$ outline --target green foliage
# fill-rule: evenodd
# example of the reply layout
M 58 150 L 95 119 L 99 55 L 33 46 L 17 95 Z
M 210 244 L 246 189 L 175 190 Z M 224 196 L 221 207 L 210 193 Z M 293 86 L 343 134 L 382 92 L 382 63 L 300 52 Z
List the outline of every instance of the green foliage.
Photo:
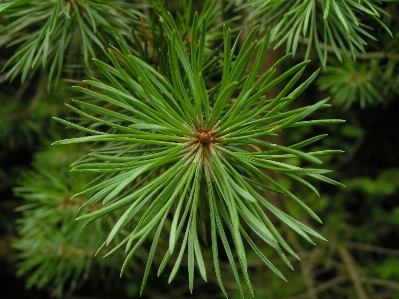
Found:
M 234 16 L 230 18 L 224 18 L 222 23 L 220 20 L 223 16 L 224 9 L 220 1 L 211 1 L 207 0 L 202 3 L 200 12 L 198 10 L 198 25 L 201 29 L 203 23 L 206 22 L 205 43 L 205 47 L 206 51 L 213 51 L 215 47 L 213 43 L 219 40 L 222 36 L 222 29 L 223 25 L 231 24 L 239 19 L 239 16 Z M 179 33 L 185 43 L 189 42 L 191 38 L 190 34 L 193 17 L 192 11 L 193 7 L 193 0 L 189 1 L 184 1 L 183 4 L 184 5 L 183 12 L 177 11 L 174 20 Z M 160 15 L 166 15 L 168 12 L 167 6 L 169 4 L 161 1 L 155 1 L 154 6 L 154 10 Z M 194 3 L 194 7 L 199 5 Z
M 397 14 L 397 9 L 393 3 L 398 1 L 369 1 L 339 0 L 317 1 L 310 0 L 304 1 L 284 1 L 278 0 L 262 1 L 252 0 L 242 6 L 250 10 L 249 19 L 261 24 L 261 28 L 271 27 L 271 42 L 275 42 L 275 48 L 285 44 L 287 52 L 291 52 L 295 55 L 301 48 L 299 44 L 303 44 L 307 47 L 305 52 L 300 51 L 299 55 L 304 55 L 306 59 L 317 53 L 325 73 L 319 80 L 321 90 L 327 90 L 334 101 L 345 109 L 350 108 L 353 103 L 358 102 L 362 108 L 391 100 L 398 94 L 397 57 L 392 49 L 394 41 L 394 36 L 384 23 L 392 24 L 394 18 L 390 18 L 387 12 L 388 10 L 393 16 Z M 368 55 L 366 51 L 380 50 L 382 44 L 389 52 L 385 55 L 379 52 L 371 53 L 374 57 Z M 380 40 L 375 39 L 378 33 Z M 330 53 L 334 53 L 336 57 L 332 57 Z M 380 28 L 374 28 L 377 23 Z
M 381 95 L 385 104 L 396 100 L 399 93 L 399 56 L 388 60 L 384 63 L 379 65 L 379 70 L 373 80 L 377 80 L 381 81 L 380 92 Z
M 6 94 L 0 94 L 0 104 L 3 108 L 0 111 L 0 136 L 4 148 L 15 150 L 22 145 L 25 147 L 32 147 L 38 139 L 42 139 L 49 136 L 43 132 L 43 128 L 47 127 L 49 132 L 53 131 L 55 132 L 63 128 L 58 124 L 53 122 L 50 116 L 65 116 L 66 114 L 62 104 L 57 98 L 66 95 L 63 89 L 59 90 L 50 94 L 45 94 L 45 80 L 40 80 L 39 86 L 36 90 L 31 87 L 26 88 L 27 84 L 17 89 L 8 86 Z
M 14 242 L 14 247 L 19 250 L 18 275 L 30 275 L 27 279 L 27 287 L 49 288 L 53 296 L 58 297 L 72 292 L 90 277 L 97 276 L 97 279 L 101 279 L 105 272 L 111 273 L 118 270 L 119 266 L 115 265 L 115 261 L 94 257 L 98 247 L 106 236 L 106 231 L 112 221 L 104 221 L 85 229 L 74 219 L 83 213 L 77 212 L 77 208 L 84 202 L 84 198 L 69 199 L 72 195 L 80 190 L 89 182 L 89 176 L 85 174 L 73 174 L 67 171 L 69 164 L 76 159 L 79 152 L 77 146 L 67 146 L 69 147 L 48 150 L 35 155 L 34 171 L 25 171 L 22 176 L 20 186 L 14 189 L 17 195 L 26 200 L 17 210 L 22 213 L 22 218 L 18 220 L 18 230 L 20 238 Z M 98 205 L 92 206 L 90 210 L 99 209 Z M 116 259 L 120 259 L 122 255 L 117 255 Z
M 1 93 L 0 131 L 2 164 L 0 190 L 14 184 L 20 157 L 14 157 L 11 150 L 33 149 L 38 137 L 57 135 L 55 144 L 91 143 L 91 153 L 83 158 L 84 149 L 76 147 L 55 147 L 35 156 L 34 171 L 25 171 L 15 194 L 23 198 L 18 225 L 19 274 L 25 276 L 29 285 L 52 291 L 53 297 L 73 294 L 84 282 L 129 283 L 120 288 L 130 298 L 140 293 L 151 298 L 186 298 L 195 287 L 196 295 L 214 298 L 229 294 L 230 298 L 353 298 L 362 286 L 366 294 L 388 298 L 395 297 L 397 250 L 382 247 L 395 247 L 399 210 L 394 199 L 398 192 L 396 157 L 390 154 L 389 169 L 373 170 L 395 138 L 394 129 L 386 130 L 378 123 L 367 130 L 362 123 L 379 116 L 376 111 L 340 110 L 340 117 L 350 120 L 348 125 L 329 126 L 340 122 L 326 100 L 316 101 L 331 94 L 333 104 L 348 109 L 358 103 L 364 108 L 377 103 L 393 103 L 399 87 L 397 41 L 387 34 L 386 23 L 397 39 L 397 13 L 396 1 L 309 0 L 251 1 L 158 1 L 52 0 L 12 0 L 0 3 L 0 46 L 7 45 L 0 54 L 0 63 L 7 74 L 0 75 Z M 389 136 L 389 146 L 377 143 L 378 151 L 356 158 L 365 141 L 381 132 Z M 16 206 L 16 201 L 0 202 L 0 231 L 14 232 L 6 211 Z M 273 64 L 281 53 L 268 51 L 269 44 L 278 47 L 284 44 L 298 59 L 292 60 L 289 53 Z M 74 114 L 68 118 L 59 101 L 71 97 L 76 98 L 67 104 Z M 318 90 L 315 86 L 319 65 L 324 66 Z M 57 134 L 65 126 L 79 131 L 69 130 L 73 135 Z M 334 155 L 337 147 L 346 151 L 343 157 Z M 104 259 L 93 257 L 99 246 Z M 20 76 L 24 84 L 7 83 Z M 66 172 L 68 165 L 78 157 L 83 157 L 72 164 L 72 172 Z M 337 180 L 349 185 L 344 189 L 322 183 L 342 186 Z M 330 240 L 314 246 L 315 239 L 326 239 Z M 0 234 L 0 257 L 5 242 Z M 124 277 L 116 280 L 121 264 Z M 390 289 L 379 295 L 382 286 Z M 298 271 L 285 271 L 285 265 Z M 58 122 L 48 123 L 52 115 Z M 320 218 L 326 223 L 319 227 Z
M 138 15 L 142 17 L 137 10 L 140 6 L 129 4 L 123 1 L 96 0 L 92 1 L 82 0 L 15 0 L 0 4 L 0 15 L 13 20 L 0 31 L 0 35 L 7 33 L 11 41 L 8 46 L 19 46 L 2 70 L 12 66 L 7 75 L 12 81 L 17 75 L 21 75 L 21 82 L 24 82 L 31 70 L 50 65 L 49 74 L 49 83 L 57 83 L 61 78 L 61 73 L 66 70 L 63 65 L 67 66 L 67 76 L 76 80 L 84 69 L 87 75 L 91 75 L 89 59 L 98 56 L 97 47 L 103 47 L 116 37 L 122 37 L 126 38 L 130 36 L 131 26 L 139 26 Z
M 364 0 L 360 1 L 350 0 L 330 0 L 322 1 L 308 0 L 304 1 L 290 0 L 286 1 L 282 0 L 250 0 L 248 6 L 250 9 L 250 18 L 257 22 L 261 22 L 263 28 L 271 27 L 271 41 L 276 43 L 276 48 L 285 43 L 287 52 L 296 53 L 299 42 L 306 38 L 307 47 L 305 57 L 308 58 L 312 49 L 316 49 L 317 54 L 323 66 L 326 66 L 328 53 L 327 50 L 330 46 L 338 59 L 342 62 L 342 56 L 347 56 L 352 55 L 354 60 L 357 52 L 365 52 L 365 45 L 367 45 L 367 39 L 372 40 L 377 40 L 370 32 L 372 28 L 366 25 L 363 21 L 364 17 L 372 18 L 392 36 L 392 34 L 386 26 L 381 22 L 380 18 L 388 14 L 381 8 L 381 1 L 377 1 L 378 5 L 372 1 Z
M 349 180 L 345 184 L 349 190 L 360 190 L 367 194 L 372 195 L 391 195 L 395 193 L 399 188 L 399 183 L 398 179 L 399 175 L 399 169 L 388 169 L 383 172 L 375 179 L 367 177 L 361 177 Z
M 378 68 L 367 63 L 361 63 L 345 60 L 343 64 L 328 66 L 326 72 L 318 81 L 320 90 L 327 90 L 334 101 L 345 109 L 349 109 L 354 102 L 359 102 L 361 108 L 383 101 L 383 94 L 378 90 L 381 90 L 380 81 L 377 80 L 377 73 Z
M 297 84 L 308 61 L 298 64 L 276 77 L 276 68 L 290 57 L 286 55 L 262 75 L 257 76 L 268 47 L 269 33 L 259 41 L 251 42 L 256 30 L 252 31 L 236 55 L 235 50 L 238 39 L 232 44 L 232 32 L 224 26 L 223 33 L 223 71 L 221 81 L 216 87 L 208 88 L 203 69 L 205 44 L 206 22 L 201 23 L 195 14 L 187 49 L 179 37 L 177 28 L 171 15 L 162 15 L 161 20 L 167 44 L 167 72 L 163 74 L 133 55 L 123 41 L 119 41 L 120 50 L 112 46 L 107 55 L 112 64 L 94 60 L 106 80 L 85 80 L 91 88 L 74 87 L 97 101 L 73 101 L 80 107 L 68 106 L 91 126 L 84 126 L 56 118 L 61 123 L 86 132 L 89 136 L 60 140 L 56 144 L 88 142 L 105 143 L 91 153 L 89 158 L 73 167 L 73 171 L 101 173 L 108 176 L 98 183 L 75 195 L 90 197 L 82 207 L 89 207 L 100 202 L 106 206 L 78 218 L 87 220 L 87 224 L 121 209 L 125 211 L 112 229 L 104 245 L 108 245 L 132 221 L 137 224 L 124 240 L 110 252 L 125 244 L 128 255 L 121 271 L 148 237 L 153 238 L 142 285 L 143 290 L 160 235 L 164 229 L 164 223 L 170 213 L 174 215 L 169 231 L 169 245 L 158 271 L 159 276 L 173 254 L 178 253 L 168 280 L 173 280 L 181 263 L 183 255 L 187 249 L 189 288 L 193 290 L 195 262 L 203 279 L 208 280 L 199 236 L 206 245 L 210 234 L 216 278 L 225 295 L 218 258 L 220 243 L 224 248 L 242 297 L 241 283 L 235 259 L 238 259 L 243 277 L 251 293 L 253 292 L 248 273 L 244 239 L 264 263 L 280 277 L 285 279 L 281 272 L 270 262 L 254 242 L 249 232 L 253 232 L 278 253 L 287 266 L 292 267 L 283 250 L 297 258 L 296 254 L 283 238 L 262 208 L 266 209 L 313 245 L 311 236 L 324 240 L 318 233 L 291 217 L 268 201 L 262 195 L 263 190 L 271 190 L 284 195 L 295 202 L 320 223 L 319 217 L 303 202 L 266 173 L 279 173 L 304 185 L 317 194 L 316 189 L 304 177 L 321 180 L 336 185 L 340 184 L 324 176 L 329 170 L 289 165 L 284 161 L 296 157 L 313 164 L 322 164 L 318 157 L 339 152 L 335 151 L 304 152 L 302 148 L 325 137 L 320 135 L 289 146 L 276 145 L 276 136 L 283 130 L 294 127 L 331 124 L 341 122 L 336 120 L 304 120 L 314 111 L 328 107 L 325 100 L 294 110 L 286 109 L 316 77 L 318 70 L 301 83 Z M 273 99 L 267 100 L 263 94 L 271 88 L 284 82 L 281 92 Z M 249 74 L 245 74 L 251 55 L 256 53 L 256 58 Z M 231 234 L 229 238 L 225 226 Z
M 392 279 L 397 280 L 399 277 L 399 258 L 387 258 L 383 263 L 375 267 L 375 269 L 382 278 L 387 279 Z

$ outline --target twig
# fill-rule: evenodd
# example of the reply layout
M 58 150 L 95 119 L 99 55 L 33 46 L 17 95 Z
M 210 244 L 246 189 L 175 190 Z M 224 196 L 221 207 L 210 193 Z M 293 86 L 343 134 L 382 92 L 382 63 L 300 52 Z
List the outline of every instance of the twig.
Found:
M 359 277 L 359 275 L 356 270 L 357 266 L 353 258 L 347 248 L 341 245 L 338 248 L 339 253 L 348 272 L 351 280 L 355 288 L 355 289 L 358 299 L 369 299 L 369 298 L 364 289 L 362 285 L 361 277 Z
M 35 94 L 32 100 L 30 107 L 32 110 L 36 110 L 37 107 L 40 101 L 43 97 L 46 91 L 46 75 L 46 71 L 43 67 L 40 72 L 40 75 L 37 89 Z
M 2 122 L 13 121 L 18 119 L 25 118 L 29 116 L 34 113 L 41 99 L 42 99 L 45 92 L 45 87 L 46 73 L 44 69 L 40 72 L 40 76 L 38 86 L 35 94 L 32 100 L 30 105 L 27 109 L 6 115 L 1 116 L 0 119 L 0 123 Z M 16 94 L 16 98 L 21 98 L 30 84 L 30 79 L 29 79 L 21 86 Z
M 369 244 L 353 242 L 349 242 L 351 243 L 346 243 L 346 245 L 347 247 L 364 251 L 366 251 L 393 256 L 395 256 L 399 257 L 399 250 L 389 249 L 384 248 Z
M 334 171 L 336 171 L 340 169 L 344 166 L 348 164 L 354 157 L 357 152 L 365 141 L 365 137 L 364 135 L 360 135 L 356 140 L 348 153 L 344 158 L 340 160 L 332 167 Z
M 301 261 L 301 275 L 304 282 L 307 288 L 307 298 L 310 299 L 318 299 L 317 293 L 315 290 L 315 283 L 313 269 L 314 263 L 314 259 L 310 258 L 306 258 Z M 292 245 L 294 247 L 295 251 L 300 252 L 304 251 L 304 249 L 294 237 L 292 231 L 290 230 L 285 226 L 284 225 L 284 230 L 286 231 L 288 239 Z
M 7 115 L 0 117 L 0 123 L 3 122 L 12 121 L 18 119 L 24 118 L 29 116 L 33 111 L 29 108 L 28 109 Z
M 10 234 L 6 234 L 0 237 L 0 257 L 5 259 L 12 260 L 12 256 L 13 254 L 11 246 L 14 236 Z
M 387 52 L 367 52 L 369 53 L 357 52 L 359 53 L 355 53 L 355 58 L 362 59 L 367 59 L 384 58 L 395 59 L 399 59 L 399 54 Z M 325 45 L 324 43 L 319 43 L 319 47 L 323 50 L 325 49 L 328 51 L 326 52 L 335 53 L 335 51 L 333 47 L 329 45 Z M 309 38 L 305 37 L 299 37 L 298 41 L 305 44 L 309 44 Z M 352 56 L 352 52 L 345 52 L 344 50 L 340 49 L 338 51 L 341 55 Z
M 344 166 L 348 164 L 353 159 L 355 155 L 358 151 L 365 140 L 365 134 L 361 134 L 355 141 L 351 147 L 351 148 L 347 154 L 332 167 L 334 171 L 336 171 L 340 169 Z M 357 117 L 356 117 L 351 114 L 349 116 L 350 119 L 359 130 L 362 130 L 360 123 Z
M 13 40 L 13 37 L 9 35 L 6 35 L 0 38 L 0 47 L 2 47 L 6 45 L 11 41 Z
M 318 298 L 317 293 L 315 290 L 315 283 L 313 270 L 314 264 L 311 259 L 307 259 L 302 261 L 301 266 L 301 273 L 304 281 L 308 290 L 308 295 L 309 299 L 316 299 Z
M 399 290 L 399 283 L 397 282 L 383 279 L 375 278 L 361 278 L 361 281 L 367 283 L 388 287 L 392 289 Z
M 7 73 L 4 73 L 0 75 L 0 84 L 4 83 L 7 79 Z
M 387 291 L 383 293 L 381 293 L 381 292 L 375 295 L 376 296 L 372 299 L 391 299 L 393 294 L 391 293 L 393 292 Z
M 18 99 L 22 98 L 22 97 L 25 93 L 28 88 L 29 87 L 32 80 L 32 76 L 28 76 L 25 80 L 20 86 L 17 90 L 14 95 L 14 98 Z
M 348 280 L 347 277 L 343 276 L 339 276 L 337 277 L 332 279 L 324 283 L 320 284 L 316 287 L 314 288 L 314 292 L 317 294 L 329 289 L 342 283 L 347 281 Z M 287 298 L 290 299 L 309 299 L 308 294 L 307 292 L 302 294 Z

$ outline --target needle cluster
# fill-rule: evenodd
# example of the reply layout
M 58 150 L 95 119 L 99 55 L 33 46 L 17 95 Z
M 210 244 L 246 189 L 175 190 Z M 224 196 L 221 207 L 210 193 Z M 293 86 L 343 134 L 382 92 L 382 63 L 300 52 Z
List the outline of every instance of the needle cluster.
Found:
M 232 44 L 232 31 L 225 26 L 223 30 L 223 68 L 220 82 L 212 87 L 206 79 L 210 77 L 203 66 L 214 62 L 214 57 L 205 54 L 206 21 L 199 22 L 198 15 L 194 16 L 189 39 L 182 39 L 172 16 L 166 13 L 160 17 L 166 45 L 166 52 L 159 52 L 158 57 L 167 57 L 167 67 L 158 70 L 132 54 L 124 42 L 119 39 L 119 48 L 112 47 L 106 52 L 110 63 L 94 60 L 104 78 L 84 81 L 90 88 L 79 86 L 74 87 L 89 97 L 86 101 L 74 100 L 76 106 L 68 105 L 82 120 L 81 124 L 59 119 L 61 123 L 85 132 L 87 136 L 57 141 L 56 144 L 95 142 L 96 148 L 89 157 L 73 167 L 73 171 L 88 171 L 100 174 L 102 180 L 75 195 L 89 197 L 81 208 L 102 202 L 104 208 L 78 217 L 90 223 L 109 214 L 122 210 L 122 215 L 113 228 L 103 246 L 110 245 L 116 236 L 123 236 L 122 241 L 109 251 L 107 255 L 124 245 L 127 255 L 122 272 L 142 244 L 152 239 L 142 285 L 143 291 L 155 253 L 165 249 L 156 247 L 161 235 L 168 233 L 169 245 L 157 272 L 160 276 L 171 257 L 175 259 L 169 279 L 173 280 L 187 251 L 189 289 L 193 290 L 195 263 L 203 279 L 207 281 L 207 268 L 201 249 L 208 244 L 212 247 L 214 270 L 220 286 L 226 297 L 219 264 L 219 246 L 224 249 L 242 296 L 239 268 L 249 289 L 253 293 L 248 272 L 245 242 L 278 275 L 285 280 L 283 275 L 267 258 L 255 243 L 253 233 L 274 249 L 286 264 L 291 267 L 285 253 L 298 257 L 281 235 L 269 216 L 275 216 L 312 244 L 310 236 L 325 239 L 316 232 L 276 207 L 263 196 L 265 189 L 284 195 L 298 204 L 318 222 L 320 218 L 302 201 L 272 178 L 272 173 L 279 173 L 303 184 L 317 194 L 313 185 L 304 178 L 318 179 L 333 184 L 340 184 L 323 175 L 329 170 L 314 168 L 304 168 L 288 164 L 285 160 L 296 157 L 318 165 L 322 163 L 318 156 L 333 154 L 340 151 L 304 152 L 304 147 L 325 137 L 320 135 L 289 146 L 277 145 L 276 136 L 283 130 L 298 126 L 321 125 L 342 122 L 338 120 L 303 120 L 314 111 L 328 107 L 327 99 L 301 108 L 290 110 L 289 106 L 316 77 L 318 70 L 299 84 L 300 77 L 309 61 L 301 62 L 276 77 L 276 68 L 291 56 L 286 55 L 265 72 L 260 74 L 260 67 L 266 56 L 270 33 L 256 41 L 257 27 L 251 32 L 238 52 L 239 35 Z M 274 99 L 266 99 L 265 92 L 282 83 L 281 91 Z M 255 62 L 247 73 L 251 56 L 255 56 Z

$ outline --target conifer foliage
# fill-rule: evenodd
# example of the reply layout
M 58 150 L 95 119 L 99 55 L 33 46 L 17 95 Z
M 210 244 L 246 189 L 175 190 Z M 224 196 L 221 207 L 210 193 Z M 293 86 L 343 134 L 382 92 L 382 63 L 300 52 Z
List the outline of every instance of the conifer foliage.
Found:
M 94 255 L 107 234 L 106 231 L 112 228 L 109 221 L 98 222 L 94 225 L 86 228 L 74 220 L 80 215 L 78 208 L 85 201 L 84 197 L 69 200 L 72 196 L 83 188 L 91 179 L 89 174 L 75 174 L 68 171 L 68 166 L 78 158 L 75 144 L 70 146 L 47 149 L 36 154 L 34 160 L 34 170 L 24 171 L 19 187 L 15 188 L 16 195 L 25 199 L 25 204 L 17 208 L 24 216 L 18 221 L 18 225 L 21 238 L 14 242 L 14 247 L 20 251 L 19 257 L 20 261 L 18 275 L 30 274 L 27 280 L 27 287 L 34 286 L 51 290 L 51 296 L 60 297 L 66 294 L 70 294 L 90 277 L 103 280 L 107 272 L 116 277 L 120 268 L 114 261 L 123 261 L 122 253 L 116 254 L 114 260 L 104 259 Z M 93 205 L 89 210 L 99 209 L 102 205 Z M 112 283 L 117 283 L 115 278 Z
M 340 122 L 336 120 L 304 121 L 313 111 L 326 107 L 326 100 L 294 110 L 285 109 L 313 81 L 318 71 L 295 87 L 305 68 L 307 61 L 294 66 L 279 76 L 275 76 L 276 67 L 290 56 L 285 56 L 260 77 L 258 71 L 267 51 L 269 34 L 259 41 L 251 42 L 256 30 L 252 31 L 236 56 L 232 50 L 231 31 L 224 27 L 223 42 L 223 71 L 220 84 L 209 92 L 202 71 L 206 23 L 198 24 L 198 16 L 194 16 L 188 51 L 184 47 L 171 14 L 160 17 L 167 42 L 168 73 L 162 74 L 130 53 L 126 45 L 120 42 L 121 51 L 113 47 L 107 52 L 111 64 L 95 60 L 106 80 L 84 80 L 91 88 L 74 87 L 94 99 L 90 101 L 73 101 L 79 106 L 68 106 L 90 124 L 90 128 L 59 119 L 61 123 L 86 132 L 88 136 L 62 140 L 54 144 L 86 142 L 104 143 L 104 146 L 90 154 L 90 158 L 75 166 L 72 170 L 110 174 L 108 178 L 76 195 L 90 194 L 83 207 L 102 202 L 106 207 L 79 217 L 91 222 L 119 209 L 126 210 L 113 228 L 104 245 L 108 245 L 118 233 L 134 222 L 134 228 L 115 249 L 125 244 L 128 254 L 125 266 L 148 237 L 154 238 L 147 266 L 148 270 L 156 250 L 159 236 L 164 233 L 164 223 L 171 212 L 173 216 L 169 232 L 169 246 L 159 270 L 160 275 L 167 260 L 178 251 L 169 281 L 173 280 L 185 250 L 188 254 L 189 288 L 193 289 L 194 266 L 195 262 L 203 279 L 207 277 L 201 246 L 210 235 L 215 271 L 220 287 L 224 290 L 218 262 L 219 245 L 225 250 L 239 286 L 238 272 L 233 255 L 236 251 L 243 277 L 251 290 L 251 285 L 247 271 L 244 241 L 248 243 L 268 266 L 284 279 L 283 275 L 273 266 L 257 247 L 247 231 L 251 230 L 278 253 L 288 266 L 291 266 L 282 249 L 297 257 L 261 208 L 265 208 L 311 243 L 310 235 L 323 239 L 319 234 L 272 205 L 261 194 L 261 190 L 267 189 L 282 193 L 305 209 L 315 220 L 322 222 L 300 199 L 261 170 L 281 173 L 304 184 L 316 192 L 313 186 L 301 177 L 308 177 L 339 184 L 323 175 L 329 170 L 293 166 L 284 162 L 286 158 L 299 157 L 311 163 L 322 164 L 318 156 L 334 153 L 335 151 L 304 152 L 302 148 L 326 136 L 320 135 L 289 146 L 277 145 L 273 140 L 281 130 L 297 126 L 318 125 Z M 286 85 L 275 99 L 266 100 L 264 92 L 283 81 Z M 251 56 L 256 50 L 256 60 L 248 76 L 244 72 Z M 103 108 L 107 104 L 115 109 Z M 233 241 L 228 242 L 228 232 Z M 237 97 L 232 101 L 233 93 Z M 94 100 L 100 101 L 93 105 Z
M 361 106 L 377 102 L 378 88 L 364 67 L 357 85 L 348 85 L 356 72 L 355 62 L 342 63 L 366 51 L 366 40 L 375 41 L 367 22 L 371 19 L 389 35 L 393 36 L 381 19 L 388 16 L 380 2 L 344 0 L 312 1 L 206 1 L 198 6 L 190 0 L 179 1 L 35 0 L 15 0 L 0 3 L 0 16 L 7 17 L 0 31 L 9 41 L 8 46 L 15 50 L 2 67 L 10 81 L 18 77 L 23 82 L 29 81 L 41 66 L 46 73 L 47 91 L 55 93 L 62 86 L 72 85 L 73 99 L 67 103 L 69 117 L 53 117 L 62 127 L 71 129 L 53 144 L 58 147 L 73 146 L 77 152 L 82 152 L 80 145 L 90 146 L 90 153 L 72 163 L 71 172 L 66 174 L 67 164 L 36 163 L 35 172 L 26 172 L 15 192 L 27 202 L 18 209 L 24 214 L 19 223 L 20 240 L 14 242 L 20 253 L 20 274 L 31 274 L 27 284 L 42 287 L 51 284 L 54 297 L 73 290 L 97 268 L 114 270 L 121 267 L 121 275 L 132 268 L 138 257 L 144 265 L 140 294 L 144 293 L 153 265 L 158 267 L 157 275 L 168 275 L 168 283 L 172 282 L 184 268 L 188 271 L 188 290 L 194 292 L 195 277 L 199 275 L 206 282 L 211 274 L 226 298 L 231 291 L 224 282 L 232 276 L 240 297 L 245 298 L 245 284 L 252 296 L 256 296 L 248 269 L 248 257 L 251 252 L 281 279 L 286 280 L 283 267 L 275 267 L 265 249 L 272 249 L 286 266 L 292 269 L 291 258 L 300 259 L 280 227 L 287 227 L 309 243 L 325 239 L 306 222 L 298 220 L 272 198 L 276 195 L 294 203 L 308 216 L 321 223 L 321 219 L 297 193 L 286 186 L 288 180 L 318 197 L 317 185 L 321 182 L 339 187 L 344 185 L 328 176 L 328 167 L 321 166 L 330 156 L 343 152 L 333 148 L 315 149 L 318 142 L 323 142 L 328 134 L 300 135 L 300 142 L 284 143 L 284 135 L 319 126 L 341 124 L 341 119 L 313 117 L 330 106 L 329 98 L 301 101 L 301 95 L 313 84 L 322 67 L 327 74 L 319 82 L 320 88 L 340 98 L 334 101 L 349 108 L 361 93 Z M 271 44 L 276 48 L 285 42 L 288 52 L 264 70 Z M 231 273 L 222 275 L 221 254 L 227 260 Z M 316 64 L 310 66 L 310 60 L 293 62 L 292 53 L 304 60 L 314 56 Z M 298 43 L 308 44 L 303 54 Z M 332 66 L 328 66 L 330 59 L 336 59 Z
M 288 52 L 292 51 L 295 54 L 300 39 L 308 38 L 306 56 L 308 57 L 312 48 L 316 49 L 318 55 L 323 65 L 326 66 L 327 51 L 329 45 L 340 61 L 342 61 L 342 56 L 352 56 L 355 60 L 357 51 L 365 52 L 366 39 L 373 40 L 378 40 L 371 34 L 372 28 L 363 23 L 364 16 L 371 18 L 386 30 L 392 38 L 392 33 L 380 19 L 381 17 L 389 15 L 380 6 L 372 1 L 337 0 L 315 1 L 311 0 L 299 1 L 293 0 L 289 1 L 269 0 L 251 0 L 251 17 L 257 20 L 261 17 L 263 26 L 273 26 L 272 33 L 272 40 L 276 42 L 276 48 L 286 42 L 286 48 Z

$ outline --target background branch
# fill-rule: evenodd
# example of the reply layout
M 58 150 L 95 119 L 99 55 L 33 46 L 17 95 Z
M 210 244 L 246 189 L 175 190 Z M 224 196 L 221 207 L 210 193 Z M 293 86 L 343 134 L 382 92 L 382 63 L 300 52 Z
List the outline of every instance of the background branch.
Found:
M 342 245 L 338 247 L 338 249 L 339 253 L 348 272 L 351 280 L 354 286 L 358 299 L 369 299 L 369 297 L 364 289 L 362 285 L 362 281 L 357 271 L 357 266 L 352 256 L 348 250 Z

